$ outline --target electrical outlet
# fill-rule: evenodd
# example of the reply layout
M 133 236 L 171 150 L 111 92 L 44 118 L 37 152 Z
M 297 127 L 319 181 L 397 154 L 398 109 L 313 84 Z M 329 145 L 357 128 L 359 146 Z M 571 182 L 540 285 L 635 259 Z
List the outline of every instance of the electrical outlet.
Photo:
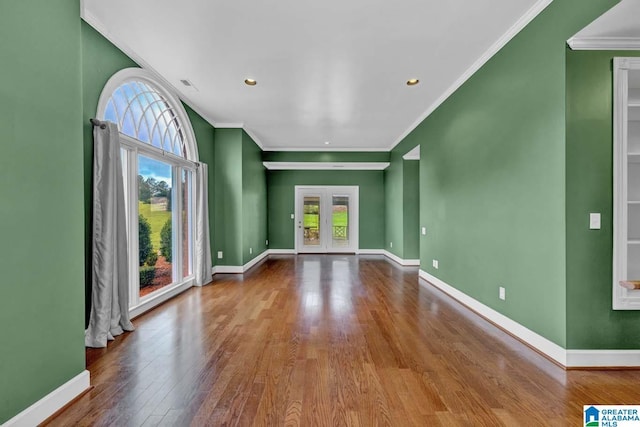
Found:
M 249 248 L 249 254 L 252 254 L 253 253 L 252 248 Z
M 421 233 L 422 235 L 426 235 L 427 233 L 426 227 L 421 227 Z
M 393 248 L 393 242 L 390 242 L 390 248 Z
M 217 258 L 219 259 L 223 259 L 223 251 L 218 251 L 217 254 Z
M 438 260 L 434 260 L 436 259 L 432 260 L 432 266 L 436 269 L 440 268 L 439 267 L 439 263 Z
M 290 217 L 292 219 L 296 218 L 295 217 L 294 214 L 291 214 Z
M 599 213 L 591 213 L 589 214 L 590 222 L 590 229 L 601 229 L 601 214 Z
M 268 246 L 269 245 L 269 241 L 267 239 L 265 245 Z
M 499 298 L 502 300 L 506 300 L 506 291 L 504 287 L 499 287 Z

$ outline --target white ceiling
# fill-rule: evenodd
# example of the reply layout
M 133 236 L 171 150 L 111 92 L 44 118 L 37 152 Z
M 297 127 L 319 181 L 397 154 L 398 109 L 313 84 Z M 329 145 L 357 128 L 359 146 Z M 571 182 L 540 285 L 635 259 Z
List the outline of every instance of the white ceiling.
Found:
M 389 150 L 394 146 L 496 51 L 545 7 L 552 0 L 325 0 L 321 1 L 295 0 L 266 1 L 176 0 L 83 0 L 84 19 L 141 65 L 158 73 L 199 113 L 217 127 L 242 127 L 266 150 Z M 410 87 L 405 84 L 409 78 L 420 78 L 420 85 Z M 259 83 L 252 88 L 242 82 L 249 76 Z M 179 82 L 187 78 L 198 90 L 186 88 Z

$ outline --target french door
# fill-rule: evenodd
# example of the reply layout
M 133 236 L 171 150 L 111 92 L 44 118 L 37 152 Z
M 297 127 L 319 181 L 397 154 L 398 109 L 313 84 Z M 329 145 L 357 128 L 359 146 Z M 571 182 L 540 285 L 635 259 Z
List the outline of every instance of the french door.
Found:
M 358 186 L 295 186 L 295 204 L 296 208 L 295 221 L 295 244 L 297 253 L 316 253 L 339 252 L 355 253 L 358 249 Z

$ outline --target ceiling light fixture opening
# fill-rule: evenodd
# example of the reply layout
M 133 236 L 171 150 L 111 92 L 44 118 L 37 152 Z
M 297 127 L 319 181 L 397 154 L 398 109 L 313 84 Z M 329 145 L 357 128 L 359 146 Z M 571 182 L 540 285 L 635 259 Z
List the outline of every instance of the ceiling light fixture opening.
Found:
M 325 145 L 329 145 L 331 143 L 329 141 L 325 141 L 324 143 Z
M 419 83 L 419 79 L 411 78 L 413 79 L 410 79 L 405 83 L 409 86 L 414 86 L 418 84 Z
M 253 79 L 248 78 L 244 80 L 245 85 L 254 86 L 257 84 L 257 81 Z

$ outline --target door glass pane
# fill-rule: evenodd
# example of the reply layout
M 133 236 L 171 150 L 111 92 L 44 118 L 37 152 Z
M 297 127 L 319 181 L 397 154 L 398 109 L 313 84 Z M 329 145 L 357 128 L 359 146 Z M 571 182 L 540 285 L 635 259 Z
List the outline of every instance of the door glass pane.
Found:
M 139 275 L 140 297 L 145 296 L 166 286 L 173 282 L 172 254 L 172 193 L 173 172 L 170 164 L 144 156 L 138 155 L 138 196 L 139 230 L 138 234 L 139 262 Z
M 349 247 L 349 196 L 332 195 L 332 247 Z
M 192 204 L 192 194 L 191 189 L 192 171 L 182 170 L 182 180 L 181 178 L 182 202 L 182 272 L 183 278 L 192 275 Z
M 304 218 L 304 246 L 320 246 L 320 197 L 316 196 L 304 196 L 303 206 Z

